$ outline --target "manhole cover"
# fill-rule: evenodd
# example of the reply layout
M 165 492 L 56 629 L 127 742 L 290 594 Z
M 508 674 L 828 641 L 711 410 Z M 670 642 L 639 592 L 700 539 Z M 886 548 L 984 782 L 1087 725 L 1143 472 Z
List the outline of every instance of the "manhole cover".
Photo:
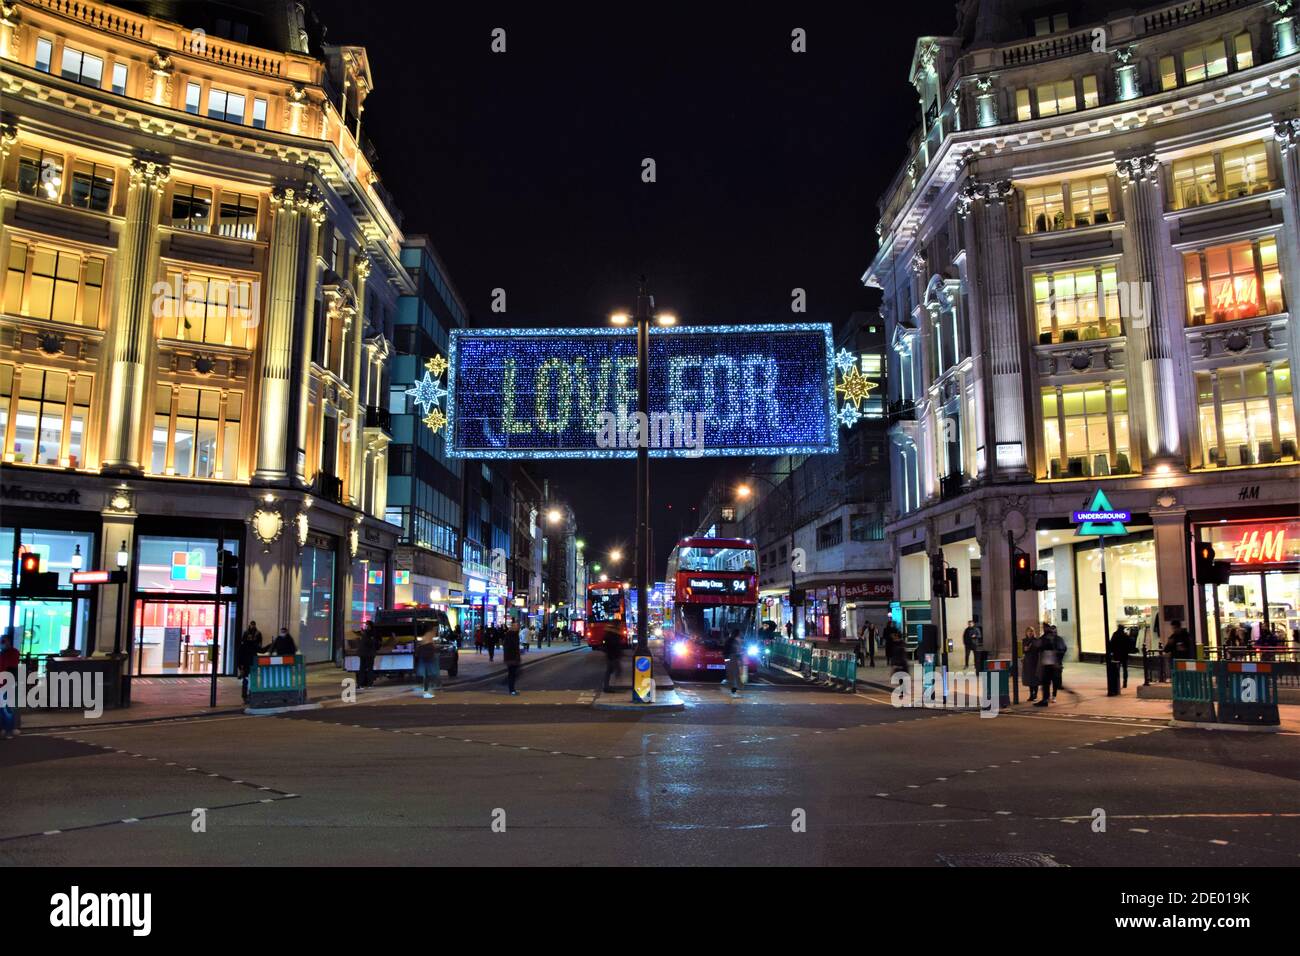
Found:
M 1029 851 L 1031 852 L 1002 852 L 951 854 L 938 854 L 938 860 L 943 864 L 950 867 L 1063 867 L 1048 853 Z

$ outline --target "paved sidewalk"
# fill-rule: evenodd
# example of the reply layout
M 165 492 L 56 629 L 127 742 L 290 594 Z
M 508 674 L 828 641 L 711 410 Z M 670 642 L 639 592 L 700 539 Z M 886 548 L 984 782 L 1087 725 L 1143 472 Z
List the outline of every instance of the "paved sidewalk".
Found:
M 1099 663 L 1067 661 L 1063 673 L 1062 690 L 1053 704 L 1046 708 L 1031 708 L 1027 689 L 1022 685 L 1019 706 L 1013 705 L 1012 711 L 1042 714 L 1060 713 L 1071 716 L 1123 717 L 1166 720 L 1172 719 L 1172 706 L 1169 700 L 1139 699 L 1136 692 L 1143 680 L 1141 663 L 1129 667 L 1129 685 L 1116 697 L 1107 697 L 1105 667 Z M 877 655 L 875 669 L 869 666 L 857 668 L 859 686 L 892 690 L 888 679 L 892 669 L 884 665 L 882 657 Z M 1300 706 L 1282 704 L 1279 708 L 1283 731 L 1300 732 Z M 951 661 L 960 665 L 960 659 L 954 654 Z
M 232 677 L 218 677 L 217 708 L 210 707 L 210 681 L 206 678 L 146 678 L 132 679 L 132 706 L 124 709 L 106 709 L 99 718 L 86 718 L 80 711 L 26 710 L 22 713 L 22 729 L 33 731 L 54 727 L 89 724 L 102 725 L 184 718 L 243 712 L 239 681 Z M 472 646 L 460 651 L 458 676 L 453 679 L 443 674 L 443 687 L 462 686 L 505 675 L 506 669 L 499 649 L 491 662 L 487 653 L 476 654 Z M 341 698 L 344 679 L 353 675 L 332 664 L 317 664 L 307 668 L 307 697 L 310 702 L 326 702 Z M 409 692 L 413 680 L 391 681 L 381 677 L 373 687 L 358 689 L 358 699 L 378 699 Z M 557 642 L 549 647 L 531 648 L 522 655 L 523 666 L 564 653 L 586 651 L 586 646 Z

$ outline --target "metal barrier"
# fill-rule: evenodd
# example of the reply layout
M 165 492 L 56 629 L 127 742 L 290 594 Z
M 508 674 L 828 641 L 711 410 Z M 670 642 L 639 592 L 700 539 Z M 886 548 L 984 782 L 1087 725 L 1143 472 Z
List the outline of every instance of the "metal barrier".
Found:
M 997 707 L 1005 708 L 1010 706 L 1010 679 L 1011 659 L 986 659 L 980 671 L 988 674 L 989 687 L 987 692 L 990 699 L 996 694 L 999 702 Z
M 1264 726 L 1277 726 L 1280 722 L 1275 665 L 1268 663 L 1223 661 L 1218 664 L 1217 680 L 1218 684 L 1218 721 L 1224 723 Z
M 1174 720 L 1206 723 L 1215 721 L 1213 665 L 1207 662 L 1181 659 L 1173 662 L 1172 686 L 1173 716 Z
M 1271 672 L 1279 687 L 1300 687 L 1300 651 L 1293 650 L 1297 645 L 1259 646 L 1229 646 L 1204 648 L 1197 646 L 1197 659 L 1217 664 L 1221 662 L 1266 663 L 1271 664 Z M 1160 650 L 1143 650 L 1144 684 L 1169 683 L 1172 676 L 1171 657 Z
M 797 671 L 811 682 L 842 689 L 853 689 L 856 685 L 857 662 L 853 650 L 840 651 L 817 647 L 811 642 L 776 638 L 771 645 L 770 662 Z
M 247 704 L 254 708 L 292 706 L 306 703 L 306 673 L 304 657 L 300 654 L 289 656 L 258 656 L 250 669 Z

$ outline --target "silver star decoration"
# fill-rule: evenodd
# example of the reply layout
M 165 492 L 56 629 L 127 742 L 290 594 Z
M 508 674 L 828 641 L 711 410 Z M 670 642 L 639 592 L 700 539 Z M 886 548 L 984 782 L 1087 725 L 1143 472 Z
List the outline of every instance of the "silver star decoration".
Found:
M 439 404 L 442 398 L 448 394 L 447 390 L 440 387 L 430 372 L 426 371 L 422 378 L 415 382 L 413 386 L 405 391 L 406 395 L 412 396 L 415 404 L 419 406 L 422 415 L 428 415 L 431 409 Z
M 846 403 L 839 411 L 838 416 L 841 425 L 851 428 L 864 417 L 854 405 Z
M 849 370 L 855 366 L 856 360 L 854 356 L 845 348 L 841 348 L 835 358 L 835 362 L 839 369 L 842 375 L 847 374 Z

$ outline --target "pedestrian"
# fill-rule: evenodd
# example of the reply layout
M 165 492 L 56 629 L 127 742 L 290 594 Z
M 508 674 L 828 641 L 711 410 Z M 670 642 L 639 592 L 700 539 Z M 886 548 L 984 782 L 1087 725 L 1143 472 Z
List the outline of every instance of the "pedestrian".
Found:
M 434 688 L 441 688 L 440 642 L 436 631 L 432 629 L 419 639 L 415 649 L 415 671 L 417 678 L 422 678 L 422 695 L 424 699 L 434 699 Z
M 474 634 L 474 643 L 476 654 L 480 654 L 483 652 L 484 644 L 483 626 L 479 625 L 475 627 Z
M 282 626 L 268 648 L 262 650 L 274 656 L 292 656 L 297 654 L 297 646 L 287 627 Z
M 905 644 L 902 634 L 891 617 L 885 626 L 883 636 L 884 650 L 887 662 L 894 670 L 905 669 L 906 665 L 904 660 L 905 650 Z
M 1041 698 L 1033 706 L 1048 706 L 1055 697 L 1055 690 L 1057 685 L 1060 657 L 1056 642 L 1045 627 L 1045 633 L 1040 640 L 1039 659 L 1038 663 L 1041 674 L 1041 683 L 1042 693 Z
M 743 666 L 742 649 L 738 629 L 732 628 L 728 633 L 724 646 L 724 655 L 726 679 L 725 683 L 730 685 L 731 695 L 734 698 L 738 696 L 741 679 L 741 670 Z
M 1037 697 L 1041 681 L 1040 668 L 1040 661 L 1041 641 L 1032 627 L 1028 627 L 1025 632 L 1023 644 L 1022 678 L 1029 690 L 1028 702 L 1033 702 Z
M 11 739 L 20 733 L 20 725 L 18 703 L 20 655 L 14 646 L 12 633 L 7 631 L 0 639 L 0 739 Z M 9 681 L 3 681 L 4 674 L 9 676 Z
M 485 640 L 490 662 L 494 662 L 496 648 L 499 640 L 498 629 L 494 626 L 490 626 L 485 629 Z
M 1117 663 L 1122 679 L 1122 687 L 1127 688 L 1128 672 L 1128 659 L 1132 649 L 1131 640 L 1127 630 L 1121 625 L 1117 624 L 1106 645 L 1107 659 Z
M 1169 639 L 1163 650 L 1174 659 L 1190 659 L 1194 657 L 1194 645 L 1190 633 L 1180 621 L 1171 621 L 1170 625 L 1172 629 Z
M 962 634 L 963 645 L 965 653 L 963 667 L 969 667 L 973 655 L 978 665 L 979 632 L 975 625 L 974 620 L 969 620 L 967 625 Z
M 358 684 L 362 687 L 368 687 L 372 685 L 374 680 L 374 664 L 379 645 L 374 629 L 372 621 L 365 621 L 359 633 L 358 646 L 359 661 Z
M 867 625 L 866 648 L 869 666 L 875 668 L 876 647 L 878 638 L 878 630 L 874 622 L 869 621 Z
M 622 643 L 616 629 L 606 626 L 601 646 L 606 656 L 606 668 L 603 685 L 603 691 L 608 692 L 612 691 L 611 680 L 615 675 L 621 677 L 622 669 Z
M 502 637 L 502 644 L 503 660 L 507 667 L 507 686 L 510 695 L 517 696 L 516 683 L 517 674 L 521 660 L 519 637 L 519 632 L 512 628 L 505 631 Z
M 869 624 L 865 622 L 859 632 L 857 640 L 855 644 L 854 654 L 857 666 L 861 667 L 866 665 L 866 643 L 868 639 L 868 632 Z
M 1068 648 L 1055 625 L 1049 625 L 1051 643 L 1056 655 L 1056 669 L 1053 673 L 1053 680 L 1051 688 L 1053 701 L 1063 688 L 1063 668 Z
M 526 649 L 530 640 L 532 640 L 534 633 L 530 627 L 526 619 L 521 619 L 520 626 L 519 637 L 522 649 Z M 538 639 L 538 645 L 540 649 L 540 636 Z
M 793 623 L 788 621 L 785 625 L 785 629 L 786 639 L 788 640 L 792 639 L 793 635 Z
M 241 680 L 241 698 L 247 701 L 250 675 L 258 654 L 261 650 L 264 638 L 257 626 L 255 621 L 250 621 L 248 625 L 237 640 L 235 652 L 236 674 Z

